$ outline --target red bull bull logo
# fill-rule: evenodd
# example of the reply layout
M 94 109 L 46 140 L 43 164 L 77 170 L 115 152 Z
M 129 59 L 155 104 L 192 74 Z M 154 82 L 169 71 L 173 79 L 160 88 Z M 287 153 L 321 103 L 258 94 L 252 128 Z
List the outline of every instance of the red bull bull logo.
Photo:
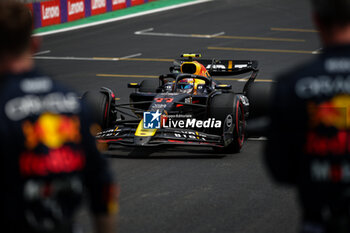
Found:
M 80 126 L 80 122 L 77 116 L 68 117 L 68 116 L 57 115 L 49 113 L 42 114 L 34 124 L 29 121 L 24 122 L 22 126 L 23 132 L 26 139 L 25 144 L 28 150 L 31 150 L 35 148 L 40 144 L 42 144 L 51 149 L 56 149 L 62 147 L 66 143 L 72 143 L 76 144 L 81 141 Z
M 26 121 L 22 124 L 22 128 L 25 139 L 25 144 L 27 151 L 21 154 L 20 159 L 20 170 L 23 175 L 34 175 L 43 176 L 52 173 L 67 173 L 82 170 L 85 164 L 85 157 L 81 149 L 74 149 L 70 147 L 68 143 L 77 144 L 81 142 L 80 125 L 80 119 L 76 116 L 66 116 L 48 113 L 45 113 L 38 118 L 36 122 Z M 43 151 L 45 152 L 40 153 L 35 150 L 40 145 L 41 145 L 49 149 Z
M 343 130 L 350 129 L 350 95 L 338 95 L 329 101 L 321 104 L 317 105 L 313 103 L 309 104 L 308 108 L 310 117 L 310 123 L 311 129 L 321 125 L 328 127 L 335 127 L 336 129 Z
M 331 99 L 330 101 L 324 102 L 318 105 L 314 103 L 309 103 L 308 110 L 310 119 L 309 124 L 309 131 L 307 134 L 305 148 L 305 152 L 311 155 L 323 156 L 332 155 L 342 155 L 350 153 L 350 139 L 349 135 L 350 125 L 350 95 L 338 95 Z M 324 133 L 320 133 L 319 129 L 320 126 Z M 326 130 L 331 129 L 331 132 Z

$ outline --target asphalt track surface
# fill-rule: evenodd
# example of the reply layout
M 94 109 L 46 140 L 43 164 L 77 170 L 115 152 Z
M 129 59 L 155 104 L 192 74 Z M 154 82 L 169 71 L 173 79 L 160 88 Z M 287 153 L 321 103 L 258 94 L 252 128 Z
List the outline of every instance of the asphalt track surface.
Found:
M 288 29 L 313 29 L 308 1 L 294 0 L 218 0 L 215 1 L 104 25 L 44 37 L 42 51 L 51 51 L 38 56 L 59 57 L 92 58 L 85 60 L 38 60 L 39 68 L 50 74 L 55 78 L 74 88 L 80 93 L 103 86 L 111 87 L 115 90 L 121 102 L 127 102 L 130 91 L 126 87 L 128 82 L 140 82 L 143 78 L 132 78 L 141 75 L 155 76 L 167 72 L 171 62 L 162 59 L 178 58 L 182 52 L 199 52 L 209 58 L 217 58 L 254 59 L 259 60 L 261 72 L 257 78 L 266 80 L 275 79 L 278 74 L 316 56 L 312 52 L 320 48 L 316 33 L 312 31 L 294 30 Z M 200 232 L 288 233 L 297 232 L 300 218 L 296 198 L 293 189 L 279 187 L 270 180 L 263 163 L 263 141 L 247 141 L 241 153 L 222 157 L 212 154 L 210 150 L 180 148 L 168 150 L 152 151 L 149 158 L 137 158 L 128 156 L 134 152 L 130 149 L 117 148 L 108 153 L 110 165 L 118 177 L 121 187 L 120 232 L 126 233 L 187 232 L 195 233 Z M 147 35 L 135 35 L 135 31 L 154 28 L 153 32 L 161 33 L 209 35 L 224 32 L 227 37 L 201 38 L 193 35 L 184 37 Z M 83 211 L 79 216 L 80 224 L 86 232 L 91 232 L 87 211 Z M 124 57 L 133 55 L 136 60 L 106 61 L 93 58 L 99 57 L 108 58 Z M 289 38 L 289 40 L 236 39 L 231 36 L 279 38 Z M 224 82 L 234 85 L 234 90 L 240 90 L 244 83 L 230 80 Z M 152 58 L 157 60 L 147 61 L 136 58 Z

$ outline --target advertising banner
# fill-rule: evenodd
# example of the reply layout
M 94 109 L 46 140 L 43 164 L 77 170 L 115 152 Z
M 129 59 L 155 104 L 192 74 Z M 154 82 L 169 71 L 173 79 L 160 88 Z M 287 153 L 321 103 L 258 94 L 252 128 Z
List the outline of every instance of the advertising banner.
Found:
M 112 10 L 116 10 L 126 8 L 127 6 L 127 0 L 112 0 Z
M 58 0 L 52 0 L 54 1 L 50 1 L 42 2 L 40 3 L 41 11 L 41 25 L 42 27 L 61 23 L 61 10 L 60 1 Z
M 107 4 L 106 0 L 91 0 L 91 15 L 95 15 L 105 13 L 107 10 Z
M 85 1 L 83 0 L 68 0 L 67 5 L 67 15 L 68 15 L 67 19 L 68 21 L 72 21 L 80 19 L 85 17 Z
M 32 3 L 27 5 L 29 9 L 32 13 L 34 20 L 34 28 L 38 28 L 78 20 L 83 18 L 108 12 L 123 9 L 129 7 L 143 4 L 149 2 L 156 0 L 49 0 L 47 1 L 38 2 Z
M 143 0 L 131 0 L 131 6 L 140 5 L 140 4 L 144 4 L 145 1 Z

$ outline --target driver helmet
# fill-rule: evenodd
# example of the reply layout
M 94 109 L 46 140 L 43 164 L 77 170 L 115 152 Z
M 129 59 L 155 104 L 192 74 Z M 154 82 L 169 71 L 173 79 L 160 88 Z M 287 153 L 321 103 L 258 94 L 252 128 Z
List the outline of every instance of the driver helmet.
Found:
M 194 86 L 194 79 L 192 78 L 185 78 L 187 79 L 180 80 L 178 84 L 178 92 L 182 93 L 186 93 L 188 94 L 193 92 Z

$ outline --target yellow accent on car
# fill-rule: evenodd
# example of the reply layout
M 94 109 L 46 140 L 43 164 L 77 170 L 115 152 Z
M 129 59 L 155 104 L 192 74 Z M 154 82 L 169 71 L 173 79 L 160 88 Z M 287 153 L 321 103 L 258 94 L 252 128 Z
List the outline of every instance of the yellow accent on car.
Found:
M 181 73 L 187 73 L 196 75 L 200 75 L 201 69 L 202 68 L 200 64 L 198 62 L 194 61 L 195 62 L 183 62 L 181 65 L 180 69 Z
M 196 58 L 194 57 L 200 58 L 201 56 L 201 54 L 182 54 L 182 57 L 187 58 Z
M 138 85 L 138 83 L 129 83 L 130 85 L 135 86 L 133 85 Z
M 205 81 L 199 79 L 195 79 L 194 84 L 194 89 L 197 90 L 198 86 L 198 85 L 203 84 L 205 84 Z
M 144 129 L 143 124 L 143 120 L 141 120 L 136 130 L 135 135 L 135 136 L 144 137 L 150 137 L 155 135 L 157 130 L 158 129 Z
M 233 61 L 229 61 L 228 64 L 228 68 L 231 72 L 233 65 Z

